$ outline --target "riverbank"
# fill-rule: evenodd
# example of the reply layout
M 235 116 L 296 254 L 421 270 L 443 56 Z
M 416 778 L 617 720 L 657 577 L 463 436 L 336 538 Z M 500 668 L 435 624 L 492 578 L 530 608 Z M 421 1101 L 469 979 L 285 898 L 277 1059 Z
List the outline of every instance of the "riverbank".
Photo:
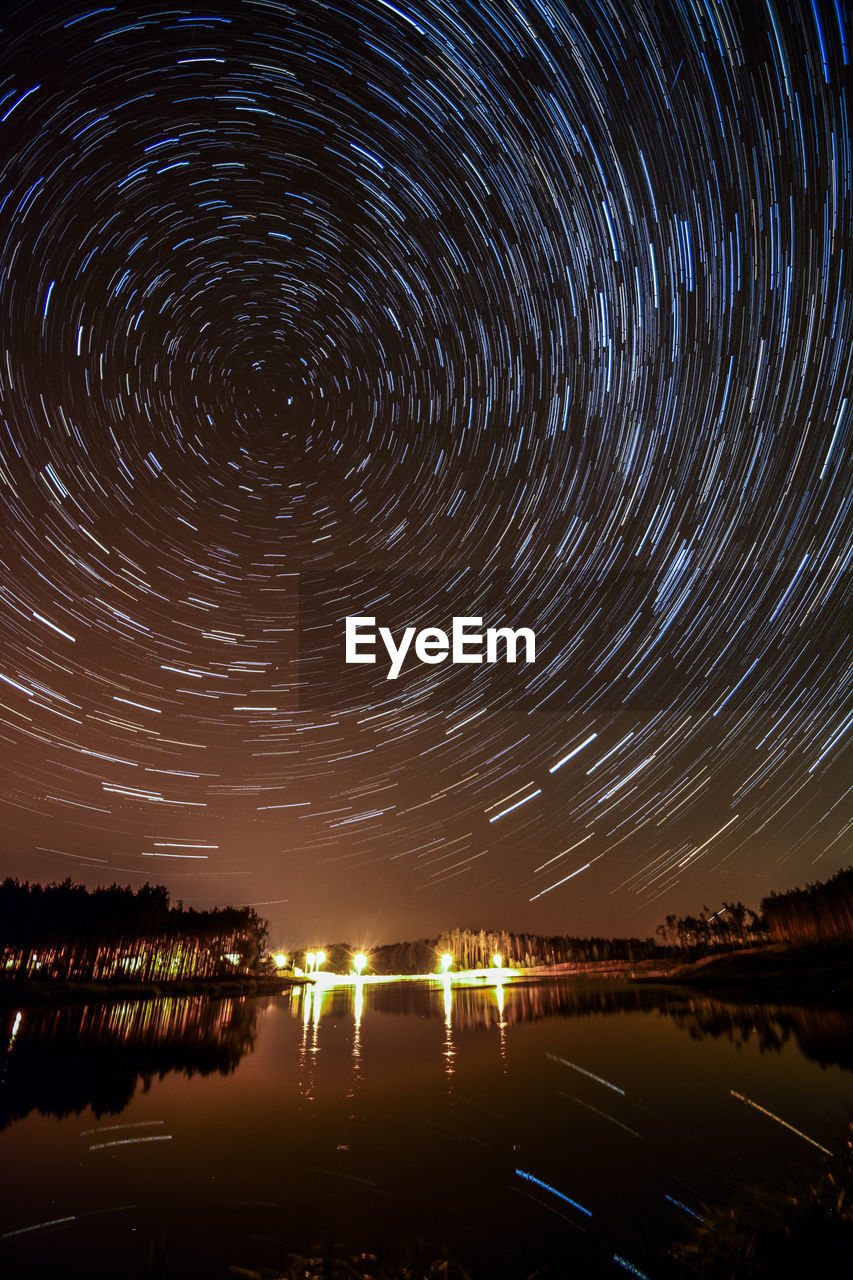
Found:
M 552 964 L 504 971 L 503 984 L 573 978 L 698 989 L 708 996 L 765 1003 L 797 999 L 820 1003 L 853 1003 L 853 946 L 798 947 L 770 945 L 706 956 L 691 962 L 655 959 L 638 962 L 616 961 Z M 149 983 L 16 981 L 0 983 L 0 1007 L 26 1008 L 56 1004 L 101 1003 L 201 995 L 216 997 L 278 995 L 296 985 L 314 984 L 315 977 L 289 974 Z M 492 969 L 450 974 L 454 989 L 495 984 L 496 974 Z M 403 976 L 410 982 L 440 981 L 440 975 L 375 975 L 362 981 L 379 984 L 395 982 Z
M 798 946 L 769 945 L 712 954 L 693 961 L 661 958 L 638 962 L 614 961 L 551 964 L 516 970 L 514 976 L 520 980 L 540 980 L 570 978 L 620 981 L 632 984 L 700 989 L 704 994 L 762 1003 L 798 999 L 821 1003 L 853 1003 L 853 945 Z
M 661 984 L 701 988 L 704 993 L 753 998 L 758 1002 L 798 997 L 824 1002 L 853 1001 L 853 946 L 834 945 L 797 947 L 774 945 L 708 956 L 687 964 L 674 964 L 668 969 L 652 973 L 634 972 L 631 976 L 633 982 Z
M 255 976 L 214 979 L 202 979 L 155 983 L 97 982 L 84 983 L 36 981 L 0 982 L 0 1007 L 22 1008 L 55 1004 L 108 1003 L 169 997 L 176 998 L 199 995 L 218 997 L 272 995 L 280 994 L 294 985 L 303 985 L 311 980 L 303 977 L 288 975 L 284 977 L 272 976 Z

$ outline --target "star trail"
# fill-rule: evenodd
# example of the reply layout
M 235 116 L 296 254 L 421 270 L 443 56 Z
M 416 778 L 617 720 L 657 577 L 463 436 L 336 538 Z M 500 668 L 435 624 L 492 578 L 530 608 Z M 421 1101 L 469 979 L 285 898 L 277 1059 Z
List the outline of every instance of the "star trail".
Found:
M 85 5 L 41 2 L 7 6 L 0 35 L 0 635 L 2 873 L 40 880 L 162 882 L 187 903 L 256 903 L 282 939 L 340 935 L 360 945 L 465 924 L 556 932 L 651 932 L 666 912 L 761 895 L 830 873 L 851 860 L 853 328 L 849 5 L 705 0 L 282 3 Z M 384 667 L 344 663 L 345 618 L 368 615 L 396 634 L 470 616 L 536 631 L 536 663 L 489 666 L 407 663 L 391 682 Z

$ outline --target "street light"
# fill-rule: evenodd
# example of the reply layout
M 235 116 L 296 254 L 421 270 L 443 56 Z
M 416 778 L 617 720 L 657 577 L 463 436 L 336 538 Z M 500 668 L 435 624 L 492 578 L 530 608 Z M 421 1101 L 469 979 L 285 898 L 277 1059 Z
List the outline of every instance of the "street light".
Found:
M 498 969 L 502 969 L 503 965 L 502 958 L 501 954 L 495 953 L 492 958 L 492 964 Z
M 306 968 L 309 973 L 314 969 L 317 958 L 314 952 L 308 952 L 305 957 L 306 963 Z
M 367 956 L 363 953 L 359 953 L 354 956 L 353 961 L 354 968 L 359 977 L 361 976 L 368 962 Z
M 446 953 L 441 956 L 440 963 L 443 971 L 446 975 L 448 973 L 453 964 L 453 955 Z
M 323 951 L 318 951 L 315 957 L 317 970 L 325 963 L 326 959 L 326 953 Z
M 286 954 L 280 952 L 278 953 L 274 953 L 272 957 L 275 967 L 282 970 L 287 964 L 287 958 Z

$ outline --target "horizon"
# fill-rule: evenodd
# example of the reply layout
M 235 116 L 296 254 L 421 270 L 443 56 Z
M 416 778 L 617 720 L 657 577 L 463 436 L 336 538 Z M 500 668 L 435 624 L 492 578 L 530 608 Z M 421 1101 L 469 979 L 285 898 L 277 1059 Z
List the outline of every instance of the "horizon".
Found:
M 758 921 L 762 918 L 763 898 L 754 909 L 750 903 L 730 901 L 714 910 L 707 904 L 687 912 L 670 911 L 649 933 L 544 932 L 473 922 L 444 923 L 441 927 L 422 933 L 353 942 L 350 934 L 312 935 L 312 941 L 284 942 L 271 921 L 260 912 L 256 912 L 260 922 L 270 927 L 264 950 L 266 954 L 286 953 L 291 959 L 297 954 L 316 950 L 323 947 L 343 947 L 355 954 L 364 953 L 369 957 L 372 952 L 386 947 L 420 941 L 438 947 L 444 937 L 454 932 L 493 935 L 504 933 L 516 937 L 575 939 L 579 941 L 587 940 L 651 942 L 665 950 L 670 944 L 657 939 L 671 917 L 685 921 L 729 915 L 725 905 L 743 908 Z M 164 889 L 168 895 L 170 910 L 193 909 L 194 904 L 173 900 L 171 892 L 164 882 L 135 887 L 115 881 L 103 884 L 87 885 L 69 877 L 64 881 L 39 882 L 22 880 L 23 885 L 38 889 L 58 887 L 83 888 L 89 893 L 110 889 L 118 889 L 135 893 L 141 888 Z M 251 903 L 232 902 L 195 910 L 235 909 L 240 910 L 256 909 Z M 805 888 L 800 884 L 771 890 L 770 895 L 785 895 Z M 807 889 L 824 886 L 835 878 L 837 872 L 825 879 L 809 882 Z M 853 863 L 839 870 L 853 873 Z

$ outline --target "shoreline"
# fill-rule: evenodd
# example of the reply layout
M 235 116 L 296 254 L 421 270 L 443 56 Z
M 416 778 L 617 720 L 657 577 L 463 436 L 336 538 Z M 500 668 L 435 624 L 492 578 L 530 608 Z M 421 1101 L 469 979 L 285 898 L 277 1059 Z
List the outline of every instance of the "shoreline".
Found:
M 794 947 L 781 944 L 771 945 L 706 956 L 694 961 L 675 964 L 664 973 L 647 974 L 635 973 L 631 980 L 638 985 L 658 985 L 664 987 L 681 987 L 724 998 L 740 997 L 758 1003 L 785 998 L 803 998 L 822 1003 L 845 1003 L 853 1001 L 853 946 L 834 944 Z
M 121 982 L 117 983 L 28 981 L 0 983 L 0 1008 L 19 1007 L 45 1007 L 56 1004 L 114 1003 L 129 1000 L 190 997 L 200 995 L 215 997 L 273 995 L 282 993 L 293 986 L 305 985 L 311 980 L 297 976 L 275 977 L 260 975 L 242 978 L 202 979 L 140 984 Z
M 607 981 L 666 989 L 680 988 L 723 999 L 739 998 L 756 1004 L 794 998 L 820 1003 L 853 1003 L 853 945 L 795 946 L 771 945 L 709 955 L 692 961 L 648 961 L 638 964 L 622 961 L 553 964 L 506 971 L 506 984 L 567 979 Z M 287 974 L 282 976 L 266 975 L 153 983 L 87 983 L 36 981 L 0 982 L 0 1008 L 120 1002 L 162 998 L 252 996 L 279 995 L 295 986 L 315 985 L 311 976 Z M 371 984 L 391 983 L 401 979 L 428 981 L 441 975 L 370 975 Z M 454 989 L 484 987 L 490 971 L 477 971 L 477 978 L 467 982 L 462 972 L 453 983 Z

